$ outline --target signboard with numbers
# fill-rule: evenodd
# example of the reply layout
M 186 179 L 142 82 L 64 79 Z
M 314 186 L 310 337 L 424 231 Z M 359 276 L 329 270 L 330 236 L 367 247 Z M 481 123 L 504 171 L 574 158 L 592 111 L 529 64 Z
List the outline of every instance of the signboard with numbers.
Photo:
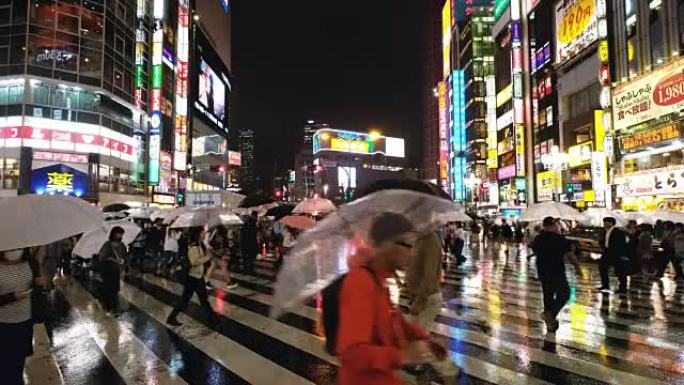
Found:
M 556 6 L 556 23 L 557 28 L 556 39 L 556 62 L 562 63 L 588 46 L 598 39 L 598 27 L 595 0 L 560 0 Z

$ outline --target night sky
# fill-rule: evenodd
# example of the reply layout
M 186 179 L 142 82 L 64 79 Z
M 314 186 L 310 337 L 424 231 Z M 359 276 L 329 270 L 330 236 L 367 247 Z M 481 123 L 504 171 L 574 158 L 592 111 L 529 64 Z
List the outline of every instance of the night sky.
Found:
M 336 128 L 362 131 L 377 127 L 385 135 L 406 138 L 408 166 L 419 166 L 421 147 L 421 116 L 420 79 L 421 73 L 420 28 L 425 8 L 421 0 L 350 0 L 344 1 L 322 0 L 238 0 L 232 2 L 233 85 L 231 127 L 234 133 L 241 127 L 254 128 L 257 137 L 256 148 L 257 174 L 268 183 L 275 169 L 283 170 L 294 166 L 294 154 L 301 146 L 303 125 L 309 119 L 325 122 Z

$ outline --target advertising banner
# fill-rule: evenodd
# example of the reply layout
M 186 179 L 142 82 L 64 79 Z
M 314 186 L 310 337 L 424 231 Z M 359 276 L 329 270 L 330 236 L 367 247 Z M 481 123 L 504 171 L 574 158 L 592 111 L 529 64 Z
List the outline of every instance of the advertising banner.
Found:
M 598 24 L 597 20 L 595 0 L 561 0 L 556 5 L 556 62 L 561 63 L 567 60 L 571 57 L 590 45 L 598 39 Z
M 607 163 L 605 154 L 602 152 L 596 151 L 598 152 L 593 152 L 592 157 L 591 169 L 592 177 L 592 187 L 595 192 L 595 201 L 605 201 L 605 187 L 607 183 L 608 176 L 607 169 Z
M 229 165 L 234 166 L 241 166 L 241 152 L 229 151 L 228 154 L 228 161 Z
M 33 160 L 31 164 L 31 178 L 30 183 L 31 189 L 31 193 L 42 195 L 68 195 L 80 197 L 87 195 L 89 190 L 89 182 L 88 171 L 89 165 L 87 155 L 37 151 L 33 153 Z
M 403 158 L 405 155 L 404 140 L 399 138 L 395 138 L 380 136 L 374 136 L 370 134 L 330 129 L 325 129 L 315 132 L 313 139 L 313 152 L 315 154 L 321 151 L 331 151 L 361 154 L 383 154 L 387 156 Z
M 675 166 L 677 167 L 650 170 L 634 173 L 625 174 L 621 177 L 617 178 L 617 191 L 618 197 L 645 196 L 663 194 L 677 194 L 684 193 L 684 166 Z
M 450 60 L 452 37 L 451 28 L 452 22 L 451 7 L 451 0 L 447 0 L 444 5 L 442 12 L 442 41 L 443 63 L 443 77 L 446 79 L 449 75 L 451 71 L 451 60 Z
M 516 176 L 516 169 L 515 165 L 512 165 L 501 168 L 498 169 L 498 178 L 499 180 L 508 179 Z
M 590 163 L 592 159 L 593 143 L 590 141 L 573 146 L 568 149 L 569 161 L 569 167 L 576 167 L 586 165 Z
M 664 126 L 621 137 L 620 140 L 621 147 L 623 151 L 627 151 L 639 149 L 648 146 L 658 145 L 680 137 L 680 134 L 677 123 L 671 123 Z
M 684 59 L 679 59 L 657 70 L 636 79 L 622 86 L 615 88 L 612 92 L 612 101 L 614 129 L 619 130 L 657 118 L 684 109 L 684 73 L 681 69 L 684 65 Z
M 541 202 L 545 201 L 549 201 L 553 200 L 554 191 L 558 183 L 560 182 L 557 177 L 558 172 L 554 171 L 546 171 L 537 173 L 537 201 Z

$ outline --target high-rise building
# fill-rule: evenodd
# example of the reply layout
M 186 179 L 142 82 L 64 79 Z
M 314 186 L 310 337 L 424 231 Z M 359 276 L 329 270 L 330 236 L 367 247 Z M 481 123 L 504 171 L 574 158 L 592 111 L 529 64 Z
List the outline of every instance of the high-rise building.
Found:
M 453 100 L 457 102 L 454 108 L 465 106 L 465 110 L 454 115 L 462 114 L 460 124 L 465 124 L 465 174 L 469 177 L 466 189 L 466 201 L 472 202 L 489 201 L 488 192 L 482 188 L 482 184 L 494 179 L 487 166 L 488 152 L 487 144 L 488 134 L 488 114 L 493 113 L 488 107 L 487 98 L 493 96 L 487 86 L 487 81 L 492 81 L 495 72 L 494 59 L 494 43 L 491 32 L 494 22 L 492 6 L 473 6 L 468 13 L 465 21 L 459 31 L 459 64 L 458 69 L 452 77 L 452 86 Z M 455 122 L 455 129 L 464 129 L 458 126 L 459 122 Z M 458 104 L 461 94 L 463 98 Z
M 424 62 L 421 93 L 423 102 L 422 108 L 423 146 L 423 157 L 421 178 L 435 183 L 439 182 L 440 166 L 439 110 L 438 103 L 438 85 L 442 78 L 442 49 L 441 20 L 442 0 L 429 0 L 425 3 L 427 8 L 424 25 L 422 47 L 422 55 Z
M 195 138 L 222 135 L 228 130 L 228 97 L 230 93 L 229 45 L 217 46 L 206 42 L 230 41 L 230 15 L 217 1 L 201 0 L 191 3 L 187 0 L 145 0 L 110 2 L 97 1 L 64 3 L 32 0 L 8 2 L 6 7 L 11 16 L 3 20 L 6 27 L 0 32 L 0 74 L 0 107 L 0 195 L 23 194 L 67 194 L 106 204 L 113 201 L 135 201 L 174 204 L 179 190 L 187 188 L 188 164 L 192 160 L 193 181 L 202 181 L 202 161 L 194 156 L 198 150 L 205 156 L 206 149 L 193 148 Z M 213 139 L 212 153 L 220 158 L 226 148 L 225 141 Z M 211 134 L 202 136 L 199 120 L 206 120 Z M 228 62 L 215 55 L 218 50 L 228 55 Z M 205 40 L 201 36 L 207 29 L 212 31 Z M 218 181 L 210 187 L 220 188 Z
M 251 129 L 241 128 L 239 135 L 239 143 L 241 155 L 240 178 L 240 183 L 243 189 L 248 192 L 254 192 L 256 189 L 254 167 L 254 158 L 255 142 L 254 131 Z
M 293 197 L 297 199 L 302 199 L 312 197 L 314 193 L 313 146 L 313 140 L 315 132 L 320 129 L 329 128 L 328 124 L 322 123 L 318 123 L 312 120 L 308 120 L 304 126 L 303 135 L 303 143 L 301 149 L 295 156 L 295 189 Z

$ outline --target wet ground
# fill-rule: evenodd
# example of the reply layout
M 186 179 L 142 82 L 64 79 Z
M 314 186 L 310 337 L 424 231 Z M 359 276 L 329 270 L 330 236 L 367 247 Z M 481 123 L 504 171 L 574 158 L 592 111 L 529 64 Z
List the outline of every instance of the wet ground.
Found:
M 520 249 L 496 246 L 472 249 L 464 266 L 448 268 L 443 281 L 444 307 L 431 333 L 448 346 L 452 358 L 462 370 L 458 380 L 463 384 L 684 384 L 684 285 L 675 283 L 669 276 L 662 280 L 632 280 L 628 295 L 602 294 L 591 291 L 599 282 L 597 265 L 583 263 L 580 273 L 568 267 L 568 277 L 571 283 L 571 300 L 561 313 L 559 331 L 548 335 L 541 319 L 542 295 L 533 264 Z M 150 384 L 333 384 L 339 363 L 323 351 L 322 330 L 315 299 L 277 320 L 267 318 L 273 292 L 273 262 L 267 259 L 260 261 L 257 276 L 233 275 L 240 288 L 227 292 L 219 289 L 211 291 L 211 303 L 221 316 L 219 324 L 210 327 L 196 299 L 179 318 L 184 326 L 170 327 L 163 322 L 183 290 L 179 284 L 149 275 L 128 277 L 122 284 L 119 301 L 124 312 L 117 318 L 106 315 L 94 298 L 96 282 L 73 282 L 60 288 L 55 295 L 53 348 L 49 347 L 43 326 L 36 326 L 36 354 L 29 360 L 26 373 L 29 383 L 43 385 L 120 384 L 135 385 Z M 393 282 L 393 299 L 401 306 L 406 302 Z

